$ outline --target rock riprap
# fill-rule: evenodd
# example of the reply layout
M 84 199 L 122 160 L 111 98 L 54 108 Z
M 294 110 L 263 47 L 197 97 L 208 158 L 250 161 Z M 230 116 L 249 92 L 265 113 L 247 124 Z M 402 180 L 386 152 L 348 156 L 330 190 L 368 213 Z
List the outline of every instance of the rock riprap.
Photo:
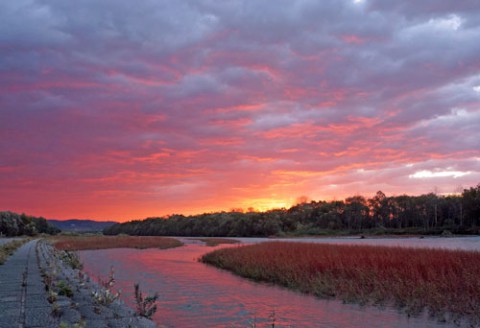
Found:
M 136 316 L 134 311 L 116 298 L 105 299 L 100 296 L 113 296 L 101 286 L 94 282 L 65 258 L 65 253 L 57 251 L 47 242 L 43 240 L 32 240 L 20 247 L 0 268 L 0 328 L 25 327 L 37 328 L 44 327 L 91 327 L 95 328 L 106 327 L 156 327 L 155 323 L 145 318 Z

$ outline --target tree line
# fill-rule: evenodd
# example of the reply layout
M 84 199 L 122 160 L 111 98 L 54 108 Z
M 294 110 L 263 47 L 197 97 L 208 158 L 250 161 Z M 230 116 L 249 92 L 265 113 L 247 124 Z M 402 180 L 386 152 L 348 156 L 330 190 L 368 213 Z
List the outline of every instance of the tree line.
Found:
M 371 198 L 356 195 L 342 200 L 305 202 L 286 209 L 278 209 L 261 212 L 244 212 L 239 211 L 208 213 L 193 216 L 173 215 L 166 217 L 145 219 L 116 224 L 104 230 L 104 234 L 111 235 L 123 234 L 134 235 L 195 236 L 237 236 L 241 237 L 299 235 L 314 235 L 347 233 L 359 233 L 430 234 L 451 233 L 480 234 L 480 183 L 476 186 L 465 190 L 459 195 L 440 196 L 434 193 L 417 196 L 400 195 L 387 197 L 383 192 L 379 191 Z
M 8 236 L 6 237 L 26 235 L 31 236 L 41 233 L 55 234 L 61 231 L 49 223 L 45 218 L 41 217 L 36 217 L 24 214 L 25 213 L 19 214 L 8 211 L 2 211 L 0 214 L 0 236 Z

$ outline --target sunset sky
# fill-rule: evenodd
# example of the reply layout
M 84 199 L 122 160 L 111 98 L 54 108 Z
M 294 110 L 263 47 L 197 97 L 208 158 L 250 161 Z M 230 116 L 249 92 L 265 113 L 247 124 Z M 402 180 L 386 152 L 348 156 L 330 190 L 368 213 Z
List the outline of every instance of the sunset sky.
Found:
M 360 194 L 370 197 L 380 189 L 388 195 L 429 193 L 449 194 L 480 183 L 480 5 L 478 0 L 417 1 L 351 0 L 229 0 L 223 1 L 203 0 L 101 0 L 1 0 L 0 5 L 0 209 L 60 219 L 79 218 L 126 220 L 178 213 L 187 214 L 252 207 L 262 210 L 292 205 L 299 196 L 327 200 Z

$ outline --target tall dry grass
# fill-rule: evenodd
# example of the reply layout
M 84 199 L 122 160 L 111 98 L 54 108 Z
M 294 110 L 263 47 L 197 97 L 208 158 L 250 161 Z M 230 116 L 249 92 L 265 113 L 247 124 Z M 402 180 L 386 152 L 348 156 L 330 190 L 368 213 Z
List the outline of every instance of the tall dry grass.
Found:
M 408 314 L 416 314 L 426 308 L 434 316 L 455 321 L 465 317 L 476 324 L 480 322 L 480 252 L 390 247 L 294 243 L 280 242 L 270 242 L 254 245 L 217 250 L 203 256 L 201 261 L 254 280 L 269 282 L 325 298 L 338 298 L 347 302 L 354 302 L 362 304 L 394 304 L 407 310 Z
M 0 265 L 4 263 L 10 255 L 11 255 L 21 246 L 30 240 L 30 239 L 26 238 L 22 238 L 22 239 L 13 240 L 0 246 Z
M 89 250 L 115 248 L 140 248 L 138 249 L 155 248 L 164 249 L 182 246 L 183 244 L 177 239 L 165 237 L 143 236 L 61 236 L 52 238 L 54 245 L 57 249 L 64 250 Z

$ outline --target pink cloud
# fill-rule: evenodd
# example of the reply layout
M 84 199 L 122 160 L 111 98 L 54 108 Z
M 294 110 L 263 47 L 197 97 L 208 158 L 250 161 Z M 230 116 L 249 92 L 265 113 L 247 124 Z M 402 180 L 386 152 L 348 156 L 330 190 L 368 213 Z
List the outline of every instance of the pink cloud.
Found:
M 313 199 L 349 196 L 354 193 L 372 194 L 380 189 L 387 193 L 423 193 L 437 187 L 447 192 L 460 184 L 467 186 L 479 183 L 479 96 L 475 89 L 480 83 L 478 33 L 479 13 L 468 4 L 440 5 L 431 2 L 391 4 L 369 0 L 361 7 L 339 1 L 295 2 L 276 7 L 266 1 L 248 5 L 241 0 L 215 5 L 194 2 L 150 3 L 139 4 L 139 11 L 132 11 L 128 2 L 81 5 L 86 15 L 76 15 L 79 9 L 56 1 L 43 3 L 45 11 L 35 12 L 36 1 L 22 8 L 13 0 L 1 4 L 17 11 L 15 18 L 0 10 L 0 26 L 4 26 L 0 48 L 0 208 L 57 218 L 85 217 L 122 220 L 174 213 L 193 213 L 251 206 L 263 209 L 293 204 L 298 196 L 306 195 Z M 443 22 L 454 13 L 461 24 L 440 34 L 429 21 Z M 471 172 L 465 175 L 433 174 L 423 179 L 408 179 L 417 172 Z
M 342 35 L 341 38 L 344 42 L 359 45 L 361 45 L 367 41 L 367 40 L 356 35 Z

